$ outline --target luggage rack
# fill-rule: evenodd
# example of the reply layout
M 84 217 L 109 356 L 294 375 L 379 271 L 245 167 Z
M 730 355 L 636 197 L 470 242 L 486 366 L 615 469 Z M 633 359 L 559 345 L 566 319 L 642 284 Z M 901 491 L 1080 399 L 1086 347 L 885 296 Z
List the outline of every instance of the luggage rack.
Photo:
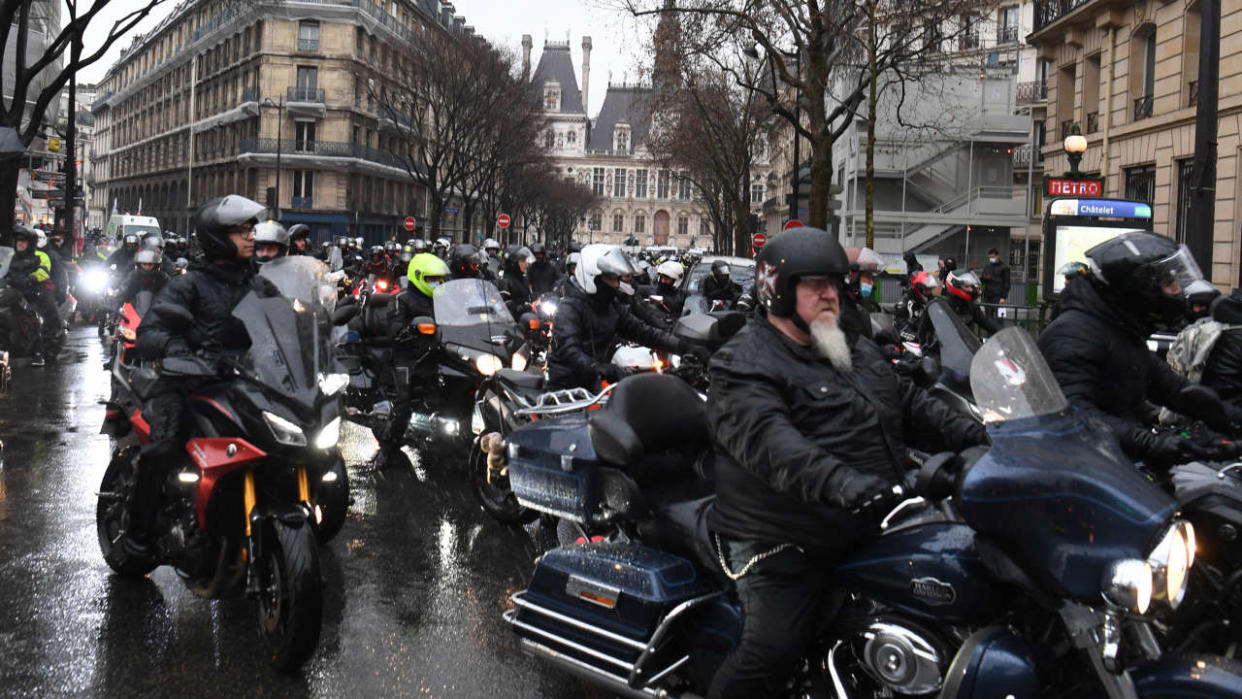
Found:
M 515 401 L 519 407 L 513 413 L 518 416 L 544 416 L 557 415 L 580 411 L 604 402 L 616 384 L 611 384 L 595 395 L 584 388 L 579 387 L 542 393 L 530 398 L 519 395 L 515 396 Z
M 648 696 L 664 696 L 653 686 L 660 680 L 689 662 L 689 655 L 684 655 L 663 668 L 650 673 L 646 666 L 661 647 L 666 635 L 675 621 L 685 613 L 701 604 L 724 594 L 724 591 L 716 591 L 681 602 L 666 613 L 647 642 L 633 639 L 605 630 L 586 622 L 552 610 L 528 600 L 525 592 L 518 592 L 510 598 L 516 607 L 503 612 L 503 619 L 519 630 L 540 637 L 544 642 L 523 638 L 523 645 L 528 652 L 540 653 L 573 671 L 611 680 L 613 691 L 633 696 L 635 691 Z M 636 661 L 630 662 L 576 642 L 517 618 L 520 608 L 540 617 L 571 626 L 576 629 L 628 647 L 639 653 Z M 626 674 L 607 670 L 565 654 L 564 649 L 571 650 L 610 665 Z M 562 646 L 561 650 L 544 644 L 548 642 Z

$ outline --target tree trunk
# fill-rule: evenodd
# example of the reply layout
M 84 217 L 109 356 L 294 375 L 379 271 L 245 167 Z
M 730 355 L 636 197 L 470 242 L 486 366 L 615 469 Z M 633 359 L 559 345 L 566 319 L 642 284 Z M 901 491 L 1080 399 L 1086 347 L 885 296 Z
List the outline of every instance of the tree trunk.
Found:
M 0 244 L 8 246 L 13 245 L 12 234 L 15 224 L 16 189 L 18 184 L 20 169 L 20 159 L 15 158 L 12 162 L 0 167 Z
M 743 201 L 737 201 L 735 205 L 734 216 L 736 220 L 734 226 L 735 234 L 733 242 L 733 255 L 742 256 L 750 250 L 750 213 L 749 208 Z
M 809 222 L 810 226 L 827 230 L 829 212 L 827 205 L 831 190 L 833 173 L 831 163 L 833 139 L 830 133 L 812 144 L 812 161 L 810 170 L 811 186 L 809 208 Z
M 429 190 L 429 198 L 431 203 L 430 210 L 430 222 L 428 240 L 432 242 L 441 236 L 441 222 L 443 214 L 444 204 L 442 197 L 437 194 L 434 190 Z

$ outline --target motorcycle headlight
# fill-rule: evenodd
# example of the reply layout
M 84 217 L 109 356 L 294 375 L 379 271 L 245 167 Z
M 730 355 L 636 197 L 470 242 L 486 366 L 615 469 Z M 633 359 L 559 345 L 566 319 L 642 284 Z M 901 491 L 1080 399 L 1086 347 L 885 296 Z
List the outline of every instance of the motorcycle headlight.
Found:
M 319 433 L 315 439 L 315 447 L 319 449 L 329 449 L 335 447 L 339 440 L 341 424 L 341 418 L 338 416 L 328 423 Z
M 1184 597 L 1188 583 L 1189 571 L 1194 562 L 1195 548 L 1195 536 L 1193 527 L 1189 522 L 1177 521 L 1172 524 L 1148 558 L 1148 562 L 1153 571 L 1154 583 L 1154 595 L 1156 599 L 1165 601 L 1175 610 Z
M 342 373 L 335 373 L 333 374 L 321 374 L 318 379 L 319 390 L 326 396 L 332 396 L 344 389 L 349 383 L 349 375 Z
M 548 317 L 552 317 L 555 316 L 557 309 L 557 304 L 555 301 L 547 300 L 539 303 L 539 309 L 540 313 Z
M 93 268 L 83 273 L 81 277 L 81 285 L 84 290 L 93 294 L 97 294 L 104 291 L 108 282 L 108 273 L 101 269 Z
M 523 371 L 527 368 L 528 362 L 526 357 L 523 353 L 519 352 L 514 354 L 511 363 L 511 369 L 518 371 Z
M 132 342 L 136 341 L 136 332 L 128 327 L 120 325 L 118 325 L 117 328 L 121 336 L 126 340 Z
M 297 447 L 306 446 L 307 442 L 306 436 L 301 427 L 271 412 L 263 411 L 262 415 L 277 442 L 284 445 Z
M 1152 598 L 1154 579 L 1151 565 L 1147 562 L 1134 559 L 1128 559 L 1115 562 L 1106 574 L 1102 593 L 1104 598 L 1110 605 L 1142 614 L 1147 612 Z
M 488 353 L 479 355 L 475 361 L 475 365 L 480 374 L 487 376 L 492 376 L 500 369 L 504 367 L 502 360 L 493 354 Z

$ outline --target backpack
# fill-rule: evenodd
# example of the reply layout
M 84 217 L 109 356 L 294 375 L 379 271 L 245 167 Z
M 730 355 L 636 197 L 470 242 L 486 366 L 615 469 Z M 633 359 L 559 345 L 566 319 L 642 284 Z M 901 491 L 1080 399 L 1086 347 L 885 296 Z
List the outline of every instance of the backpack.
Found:
M 1192 383 L 1199 383 L 1212 350 L 1220 337 L 1225 331 L 1242 327 L 1242 325 L 1226 325 L 1209 317 L 1198 320 L 1185 328 L 1179 333 L 1167 353 L 1167 362 L 1172 370 Z

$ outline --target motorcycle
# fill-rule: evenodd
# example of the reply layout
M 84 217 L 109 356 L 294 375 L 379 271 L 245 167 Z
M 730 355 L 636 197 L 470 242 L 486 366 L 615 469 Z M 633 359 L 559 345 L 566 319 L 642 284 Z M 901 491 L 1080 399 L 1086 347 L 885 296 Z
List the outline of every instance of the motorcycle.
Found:
M 77 320 L 82 323 L 99 324 L 104 313 L 109 274 L 102 261 L 98 260 L 93 261 L 87 260 L 78 267 L 74 285 L 74 295 L 77 299 Z
M 142 577 L 161 564 L 173 566 L 194 594 L 212 599 L 241 586 L 256 605 L 261 639 L 268 661 L 281 670 L 298 669 L 315 651 L 322 620 L 322 584 L 316 535 L 324 535 L 330 509 L 348 502 L 327 503 L 341 492 L 328 487 L 338 482 L 336 447 L 341 427 L 337 394 L 347 380 L 331 366 L 328 324 L 314 260 L 297 257 L 270 263 L 261 270 L 286 296 L 263 299 L 251 291 L 232 312 L 248 332 L 252 344 L 240 360 L 200 347 L 198 355 L 164 358 L 159 373 L 144 367 L 135 368 L 128 379 L 137 396 L 147 398 L 161 375 L 194 381 L 200 386 L 186 401 L 192 437 L 185 446 L 190 459 L 161 485 L 161 501 L 151 553 L 138 553 L 123 541 L 129 529 L 138 476 L 138 446 L 131 444 L 116 449 L 100 484 L 96 516 L 99 544 L 106 563 L 123 577 Z M 161 304 L 150 311 L 193 338 L 193 317 L 183 308 Z M 150 433 L 140 409 L 129 418 L 141 443 Z
M 35 341 L 42 331 L 42 319 L 25 297 L 22 288 L 14 284 L 8 275 L 15 250 L 10 247 L 0 247 L 0 278 L 6 282 L 0 290 L 0 345 L 5 351 L 4 364 L 8 368 L 10 357 L 32 356 Z M 6 386 L 8 377 L 6 373 L 5 380 Z
M 1163 651 L 1153 632 L 1155 615 L 1178 607 L 1195 557 L 1194 527 L 1177 517 L 1177 503 L 1134 469 L 1117 448 L 1103 448 L 1091 426 L 1070 409 L 1034 344 L 1019 328 L 1007 328 L 985 343 L 972 362 L 971 383 L 994 445 L 927 459 L 910 484 L 918 495 L 900 503 L 883 519 L 881 536 L 840 562 L 832 578 L 841 589 L 831 596 L 824 629 L 788 686 L 788 697 L 937 696 L 946 699 L 1007 696 L 1230 697 L 1242 694 L 1242 663 L 1205 655 L 1179 656 Z M 540 556 L 528 588 L 515 594 L 505 616 L 526 653 L 628 698 L 699 696 L 741 635 L 741 612 L 705 524 L 712 488 L 688 462 L 665 457 L 707 442 L 705 415 L 698 395 L 665 377 L 648 376 L 620 383 L 606 407 L 591 415 L 535 422 L 510 434 L 505 450 L 515 491 L 523 477 L 537 482 L 541 509 L 612 531 L 601 540 L 562 546 Z M 642 409 L 655 401 L 662 406 L 660 421 L 649 420 Z M 678 480 L 669 482 L 670 465 L 677 467 Z

